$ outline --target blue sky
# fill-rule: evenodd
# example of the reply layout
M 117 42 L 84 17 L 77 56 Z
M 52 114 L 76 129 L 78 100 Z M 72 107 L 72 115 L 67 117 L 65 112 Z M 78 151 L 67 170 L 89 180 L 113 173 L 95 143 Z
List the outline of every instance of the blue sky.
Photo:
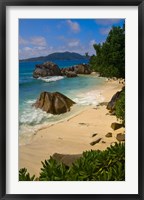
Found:
M 45 56 L 51 53 L 56 52 L 62 52 L 66 51 L 75 52 L 79 53 L 83 55 L 87 52 L 91 55 L 95 53 L 93 46 L 96 43 L 100 43 L 104 42 L 112 26 L 122 26 L 124 22 L 124 19 L 19 19 L 19 58 L 21 59 L 41 56 Z

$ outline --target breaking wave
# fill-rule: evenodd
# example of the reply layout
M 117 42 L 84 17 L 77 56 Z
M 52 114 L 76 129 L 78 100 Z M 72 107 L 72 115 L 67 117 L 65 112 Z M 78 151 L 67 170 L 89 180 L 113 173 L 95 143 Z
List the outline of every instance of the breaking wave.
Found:
M 92 105 L 96 106 L 100 103 L 104 101 L 104 97 L 102 96 L 102 92 L 97 90 L 93 90 L 85 93 L 78 94 L 76 98 L 74 98 L 74 100 L 77 104 L 84 105 Z
M 52 77 L 48 77 L 44 78 L 40 77 L 37 79 L 47 82 L 52 82 L 57 81 L 65 78 L 62 76 L 54 76 Z

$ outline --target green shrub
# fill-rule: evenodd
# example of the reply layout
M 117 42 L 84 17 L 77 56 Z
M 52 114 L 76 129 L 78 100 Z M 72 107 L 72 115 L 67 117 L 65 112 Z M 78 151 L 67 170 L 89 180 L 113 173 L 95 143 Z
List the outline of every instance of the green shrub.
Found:
M 73 180 L 88 181 L 115 181 L 119 180 L 120 181 L 124 180 L 125 174 L 125 151 L 124 144 L 117 144 L 116 142 L 115 146 L 112 146 L 108 148 L 104 151 L 95 151 L 95 150 L 84 152 L 82 157 L 74 163 L 70 170 L 70 174 L 69 179 L 75 181 Z
M 114 147 L 112 145 L 104 151 L 97 150 L 93 150 L 84 152 L 82 157 L 80 158 L 70 167 L 58 162 L 51 157 L 49 160 L 42 162 L 43 167 L 41 169 L 40 178 L 39 176 L 38 180 L 43 181 L 121 181 L 125 180 L 125 147 L 124 143 L 115 143 Z M 23 172 L 23 177 L 20 172 L 20 180 L 24 180 L 24 182 L 27 178 L 27 174 Z M 29 177 L 28 180 L 35 180 Z
M 123 90 L 120 95 L 120 97 L 116 103 L 115 109 L 116 117 L 119 119 L 121 119 L 123 124 L 125 125 L 125 90 Z
M 26 168 L 23 168 L 19 170 L 19 181 L 34 181 L 35 177 L 35 176 L 34 174 L 31 178 L 30 175 L 29 173 L 28 173 Z
M 41 168 L 41 171 L 39 179 L 41 181 L 62 181 L 67 179 L 68 167 L 63 164 L 64 163 L 59 163 L 51 157 L 50 158 L 49 160 L 44 160 L 46 161 L 42 162 L 43 168 Z

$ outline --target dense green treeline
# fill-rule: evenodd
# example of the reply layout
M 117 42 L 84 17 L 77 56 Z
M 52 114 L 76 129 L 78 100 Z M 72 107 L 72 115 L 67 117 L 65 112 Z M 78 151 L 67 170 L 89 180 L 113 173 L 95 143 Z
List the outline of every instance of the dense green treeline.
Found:
M 119 27 L 112 27 L 111 31 L 110 31 L 106 40 L 103 44 L 95 44 L 93 45 L 95 50 L 96 50 L 96 57 L 94 54 L 90 59 L 90 65 L 91 69 L 96 71 L 100 73 L 101 76 L 110 77 L 115 77 L 119 78 L 120 77 L 124 78 L 125 76 L 125 27 L 123 24 L 123 28 Z

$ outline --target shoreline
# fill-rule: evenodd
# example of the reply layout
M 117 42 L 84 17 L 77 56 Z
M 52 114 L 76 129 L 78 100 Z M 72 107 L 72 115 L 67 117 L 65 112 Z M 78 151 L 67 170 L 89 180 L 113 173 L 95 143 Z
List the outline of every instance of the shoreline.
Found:
M 36 132 L 32 137 L 28 144 L 22 145 L 19 146 L 19 168 L 27 168 L 31 175 L 35 174 L 37 176 L 39 175 L 39 171 L 41 167 L 41 161 L 47 159 L 55 153 L 68 154 L 80 154 L 84 151 L 93 149 L 94 150 L 98 149 L 100 150 L 104 150 L 114 142 L 116 142 L 116 134 L 124 132 L 124 128 L 119 129 L 115 131 L 110 127 L 112 122 L 117 122 L 116 116 L 108 115 L 109 111 L 106 108 L 106 103 L 109 102 L 113 95 L 123 87 L 123 84 L 119 83 L 119 80 L 107 80 L 104 85 L 100 86 L 101 94 L 104 98 L 104 102 L 97 106 L 89 106 L 85 109 L 75 115 L 51 125 L 47 125 Z M 90 143 L 100 138 L 102 138 L 100 142 L 93 146 L 90 145 Z M 109 132 L 112 132 L 112 137 L 108 138 L 104 136 Z M 94 136 L 92 135 L 97 134 Z
M 101 94 L 101 90 L 100 92 L 102 86 L 105 85 L 106 79 L 105 77 L 97 77 L 94 75 L 89 74 L 91 75 L 79 75 L 79 77 L 91 78 L 98 79 L 98 84 L 94 85 L 94 84 L 89 88 L 82 88 L 77 90 L 76 91 L 74 87 L 74 92 L 67 93 L 67 91 L 59 91 L 63 94 L 67 96 L 75 102 L 76 102 L 76 104 L 72 106 L 70 112 L 68 112 L 58 115 L 53 115 L 49 113 L 44 112 L 40 109 L 32 110 L 32 103 L 36 102 L 37 99 L 39 94 L 33 99 L 28 100 L 24 101 L 27 103 L 24 107 L 25 110 L 26 108 L 26 113 L 24 110 L 21 114 L 20 118 L 19 135 L 20 138 L 23 138 L 23 140 L 21 144 L 24 144 L 24 137 L 26 139 L 26 143 L 29 142 L 30 138 L 31 137 L 40 129 L 43 127 L 45 128 L 48 125 L 54 124 L 67 119 L 76 114 L 86 109 L 86 107 L 91 106 L 92 104 L 97 106 L 97 105 L 103 101 Z M 102 83 L 101 81 L 102 78 Z

